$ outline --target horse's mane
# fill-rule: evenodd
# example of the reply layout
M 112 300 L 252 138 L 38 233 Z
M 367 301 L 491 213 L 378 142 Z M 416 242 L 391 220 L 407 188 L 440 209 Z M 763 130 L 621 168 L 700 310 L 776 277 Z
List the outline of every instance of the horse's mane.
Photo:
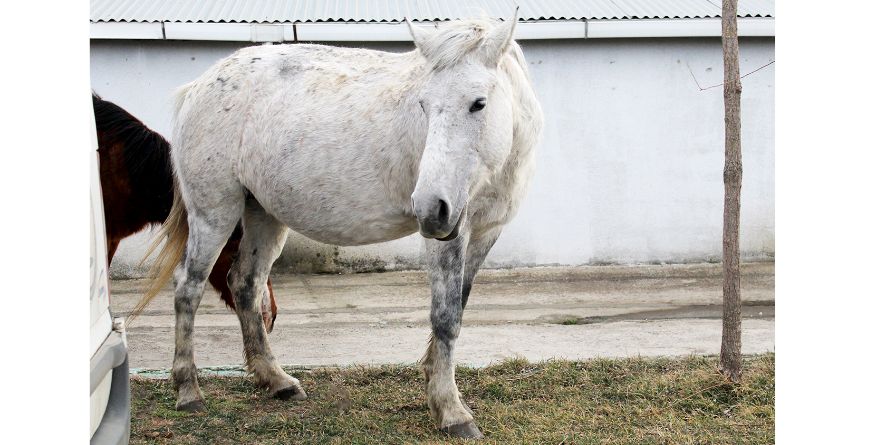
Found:
M 127 171 L 132 192 L 144 206 L 154 209 L 160 218 L 157 222 L 162 222 L 168 212 L 172 199 L 172 170 L 170 160 L 170 146 L 166 139 L 146 126 L 138 119 L 114 103 L 104 100 L 93 92 L 93 104 L 96 128 L 100 144 L 99 150 L 123 150 L 123 162 Z
M 488 34 L 499 21 L 488 18 L 473 18 L 444 23 L 423 45 L 427 53 L 422 52 L 430 66 L 435 70 L 453 66 L 470 53 L 480 47 L 486 42 Z

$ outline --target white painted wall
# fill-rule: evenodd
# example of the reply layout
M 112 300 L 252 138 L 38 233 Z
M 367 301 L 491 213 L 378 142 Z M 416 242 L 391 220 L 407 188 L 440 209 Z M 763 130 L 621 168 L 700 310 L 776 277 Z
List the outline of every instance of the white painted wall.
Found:
M 700 91 L 690 73 L 691 69 L 702 88 L 722 83 L 722 59 L 719 38 L 673 39 L 605 39 L 530 41 L 522 42 L 535 87 L 545 111 L 546 125 L 537 154 L 537 172 L 518 217 L 507 228 L 488 258 L 487 266 L 713 261 L 720 257 L 722 217 L 723 118 L 722 87 Z M 228 55 L 244 44 L 221 42 L 126 41 L 93 40 L 91 66 L 93 89 L 105 98 L 118 103 L 160 133 L 169 135 L 171 93 L 176 86 L 192 80 L 216 60 Z M 742 194 L 742 251 L 746 259 L 774 257 L 774 64 L 744 78 L 742 100 L 744 175 Z M 421 262 L 420 238 L 414 236 L 381 245 L 339 249 L 315 243 L 293 234 L 278 264 L 299 270 L 335 270 L 413 267 Z M 774 60 L 774 38 L 742 38 L 741 63 L 743 74 Z M 122 243 L 111 269 L 116 276 L 139 274 L 132 267 L 140 258 L 147 235 L 139 235 Z M 370 44 L 360 46 L 400 51 L 411 49 L 411 44 Z

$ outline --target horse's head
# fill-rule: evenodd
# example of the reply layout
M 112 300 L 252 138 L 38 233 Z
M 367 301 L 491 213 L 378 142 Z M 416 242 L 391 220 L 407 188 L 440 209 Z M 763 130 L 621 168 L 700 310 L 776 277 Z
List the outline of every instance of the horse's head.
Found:
M 456 237 L 464 223 L 471 195 L 493 174 L 502 168 L 511 150 L 513 135 L 513 111 L 511 86 L 499 63 L 510 47 L 517 18 L 516 14 L 512 20 L 499 24 L 484 19 L 452 23 L 435 32 L 409 26 L 416 45 L 427 63 L 427 75 L 416 97 L 416 113 L 421 113 L 427 122 L 427 134 L 416 186 L 412 194 L 413 209 L 423 237 L 448 240 Z

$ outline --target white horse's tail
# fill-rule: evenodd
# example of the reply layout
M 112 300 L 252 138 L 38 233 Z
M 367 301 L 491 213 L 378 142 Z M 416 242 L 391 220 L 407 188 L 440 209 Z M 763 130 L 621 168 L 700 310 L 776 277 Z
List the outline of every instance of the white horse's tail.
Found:
M 171 168 L 172 173 L 173 201 L 170 212 L 157 234 L 152 240 L 140 263 L 143 264 L 159 247 L 163 245 L 151 267 L 149 275 L 153 277 L 149 288 L 136 305 L 127 318 L 127 324 L 139 315 L 150 302 L 163 288 L 172 276 L 179 261 L 186 247 L 189 231 L 187 219 L 187 212 L 182 200 L 175 169 Z M 176 123 L 178 122 L 187 94 L 194 83 L 188 83 L 177 89 L 174 94 L 174 114 Z
M 141 262 L 144 262 L 161 244 L 163 245 L 150 269 L 151 283 L 148 289 L 128 316 L 127 323 L 139 315 L 150 302 L 163 288 L 172 276 L 177 265 L 181 259 L 186 247 L 189 231 L 186 208 L 183 204 L 177 183 L 174 178 L 174 196 L 171 211 L 151 243 Z

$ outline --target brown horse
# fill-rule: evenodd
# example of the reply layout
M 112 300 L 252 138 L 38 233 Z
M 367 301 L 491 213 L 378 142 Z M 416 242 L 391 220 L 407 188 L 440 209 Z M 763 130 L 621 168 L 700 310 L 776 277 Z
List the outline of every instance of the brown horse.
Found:
M 166 220 L 173 203 L 173 179 L 169 153 L 169 143 L 159 134 L 150 129 L 124 109 L 93 94 L 93 103 L 99 147 L 100 177 L 102 188 L 109 262 L 113 256 L 121 240 L 150 226 L 161 224 Z M 208 278 L 209 283 L 217 290 L 228 307 L 235 309 L 233 297 L 226 280 L 227 274 L 238 250 L 242 231 L 238 227 L 228 240 Z M 271 332 L 276 317 L 277 309 L 270 280 L 268 284 L 268 298 L 262 302 L 262 315 L 266 331 Z

